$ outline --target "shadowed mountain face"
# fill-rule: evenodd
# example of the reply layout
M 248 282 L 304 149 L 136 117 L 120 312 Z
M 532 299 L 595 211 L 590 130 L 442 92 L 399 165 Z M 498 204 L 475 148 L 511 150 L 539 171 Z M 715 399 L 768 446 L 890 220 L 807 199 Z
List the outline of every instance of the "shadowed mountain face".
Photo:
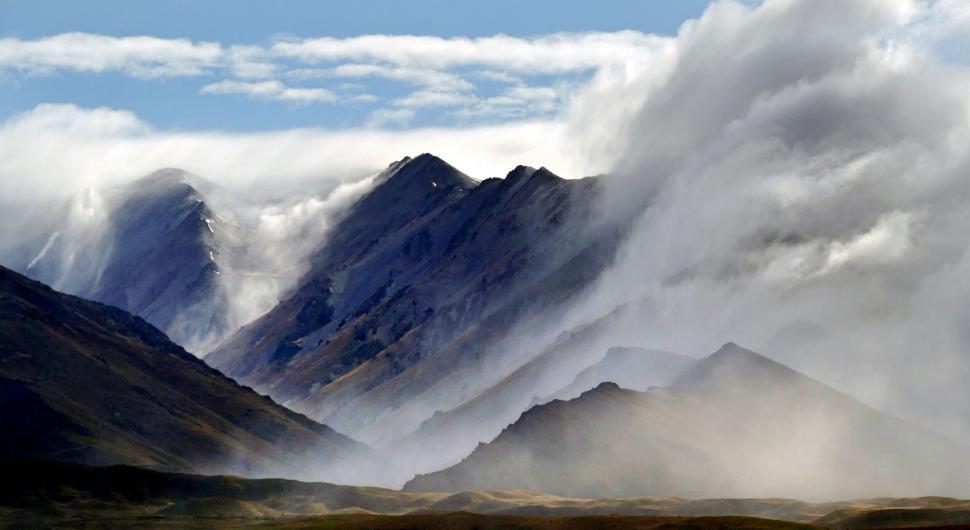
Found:
M 190 182 L 198 178 L 176 169 L 163 169 L 155 172 L 119 190 L 102 195 L 93 191 L 76 197 L 68 204 L 61 220 L 55 222 L 34 240 L 32 249 L 22 249 L 20 260 L 9 256 L 11 266 L 29 276 L 66 292 L 119 307 L 144 318 L 164 331 L 177 342 L 194 351 L 224 334 L 228 328 L 226 293 L 221 281 L 220 263 L 229 251 L 236 227 L 211 211 L 204 198 Z
M 172 342 L 163 333 L 140 318 L 110 306 L 65 295 L 0 266 L 0 428 L 6 434 L 0 438 L 0 456 L 32 456 L 95 464 L 122 463 L 204 472 L 228 472 L 255 475 L 317 476 L 328 463 L 362 449 L 358 444 L 323 425 L 288 410 L 230 380 Z
M 488 380 L 480 366 L 490 349 L 507 335 L 514 324 L 541 321 L 587 284 L 612 258 L 619 232 L 594 224 L 592 204 L 600 189 L 594 179 L 564 180 L 543 169 L 518 167 L 504 179 L 491 179 L 478 183 L 436 157 L 426 154 L 391 165 L 371 192 L 360 199 L 339 222 L 299 288 L 270 313 L 239 331 L 206 357 L 207 361 L 234 377 L 315 418 L 368 441 L 381 444 L 408 432 L 435 410 L 454 407 Z
M 658 494 L 692 496 L 789 496 L 801 498 L 846 498 L 913 493 L 970 492 L 970 451 L 913 424 L 891 418 L 798 372 L 730 343 L 694 366 L 671 387 L 637 392 L 607 382 L 571 401 L 554 401 L 531 409 L 489 444 L 480 445 L 469 457 L 449 469 L 414 478 L 405 490 L 448 490 L 521 488 L 583 496 L 630 496 Z

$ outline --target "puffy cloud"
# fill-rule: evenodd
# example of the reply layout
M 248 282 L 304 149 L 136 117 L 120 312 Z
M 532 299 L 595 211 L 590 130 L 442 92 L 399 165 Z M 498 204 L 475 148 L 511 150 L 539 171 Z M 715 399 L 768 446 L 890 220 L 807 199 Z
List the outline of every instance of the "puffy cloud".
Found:
M 205 94 L 241 94 L 251 98 L 274 100 L 299 104 L 320 103 L 332 103 L 337 101 L 336 94 L 328 90 L 320 88 L 307 88 L 289 87 L 278 81 L 243 82 L 238 81 L 226 80 L 204 86 L 200 91 Z
M 65 33 L 33 40 L 23 40 L 15 38 L 0 39 L 0 68 L 19 70 L 34 74 L 41 74 L 61 70 L 88 72 L 120 71 L 137 78 L 150 78 L 180 76 L 197 76 L 225 62 L 225 53 L 220 44 L 211 42 L 195 42 L 185 39 L 166 39 L 147 36 L 115 37 L 82 33 Z

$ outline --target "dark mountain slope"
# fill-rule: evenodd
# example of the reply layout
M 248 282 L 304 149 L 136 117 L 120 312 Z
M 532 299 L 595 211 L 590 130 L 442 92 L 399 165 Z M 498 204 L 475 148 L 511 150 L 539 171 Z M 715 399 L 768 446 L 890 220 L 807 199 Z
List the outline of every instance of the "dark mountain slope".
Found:
M 472 240 L 462 241 L 408 292 L 408 298 L 418 302 L 438 297 L 434 314 L 411 331 L 399 344 L 393 344 L 349 376 L 321 389 L 319 397 L 308 402 L 340 407 L 332 412 L 325 408 L 317 409 L 333 422 L 383 444 L 413 429 L 435 410 L 452 407 L 479 391 L 493 378 L 502 374 L 501 367 L 525 352 L 504 347 L 503 340 L 553 323 L 572 297 L 589 285 L 612 258 L 617 240 L 614 232 L 594 241 L 581 225 L 590 218 L 585 201 L 596 191 L 596 181 L 568 181 L 554 176 L 521 187 L 519 195 L 509 192 L 515 189 L 515 181 L 497 181 L 493 192 L 498 199 L 486 199 L 482 211 L 468 222 Z M 359 418 L 373 418 L 373 426 L 359 424 Z M 503 194 L 511 194 L 514 200 L 502 202 Z M 348 391 L 357 397 L 347 406 Z M 540 179 L 551 174 L 537 169 Z
M 217 261 L 227 243 L 228 234 L 235 228 L 211 211 L 198 191 L 186 182 L 185 173 L 178 170 L 162 170 L 134 183 L 131 191 L 112 215 L 113 236 L 111 260 L 101 275 L 101 282 L 90 298 L 119 307 L 142 317 L 171 335 L 177 342 L 195 345 L 208 343 L 225 333 L 228 327 L 226 294 L 219 277 L 220 271 Z
M 288 410 L 230 380 L 172 342 L 164 334 L 140 318 L 113 307 L 62 294 L 0 266 L 0 426 L 7 435 L 0 438 L 0 456 L 33 456 L 88 463 L 125 463 L 182 470 L 263 475 L 273 473 L 312 477 L 332 462 L 363 448 L 358 444 L 323 425 Z
M 636 393 L 607 382 L 571 401 L 555 401 L 531 409 L 490 443 L 481 445 L 461 463 L 437 473 L 416 477 L 405 490 L 461 490 L 481 488 L 522 488 L 564 494 L 622 496 L 659 494 L 691 496 L 757 496 L 767 494 L 805 498 L 852 498 L 875 495 L 956 493 L 965 496 L 970 490 L 970 453 L 967 449 L 912 424 L 889 417 L 798 372 L 730 343 L 699 363 L 669 388 Z
M 392 165 L 380 184 L 356 204 L 334 230 L 302 286 L 280 306 L 227 341 L 207 358 L 213 365 L 312 416 L 369 440 L 386 441 L 406 431 L 431 414 L 427 407 L 455 406 L 457 397 L 452 391 L 434 391 L 431 403 L 418 397 L 449 382 L 449 376 L 476 362 L 517 323 L 540 316 L 582 288 L 611 259 L 617 238 L 615 231 L 598 238 L 590 237 L 593 200 L 598 192 L 596 180 L 565 181 L 544 169 L 516 168 L 505 180 L 491 179 L 477 184 L 430 154 Z
M 424 154 L 414 159 L 406 158 L 393 164 L 379 177 L 375 188 L 359 200 L 336 226 L 324 247 L 316 253 L 311 269 L 298 289 L 265 316 L 245 326 L 207 356 L 208 362 L 226 373 L 259 387 L 268 387 L 278 379 L 277 374 L 294 355 L 307 347 L 308 335 L 323 328 L 317 335 L 326 335 L 341 327 L 387 293 L 388 280 L 395 274 L 408 276 L 427 264 L 431 232 L 449 228 L 440 226 L 428 227 L 429 219 L 472 189 L 476 182 L 434 156 Z M 357 357 L 367 357 L 369 346 L 363 341 L 353 347 L 333 354 L 332 379 L 357 365 Z

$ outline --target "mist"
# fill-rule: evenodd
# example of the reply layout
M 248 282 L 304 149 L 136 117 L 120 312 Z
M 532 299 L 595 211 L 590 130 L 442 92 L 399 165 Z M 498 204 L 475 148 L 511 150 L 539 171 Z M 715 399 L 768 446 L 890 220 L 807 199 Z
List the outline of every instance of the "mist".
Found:
M 970 271 L 966 234 L 970 232 L 967 175 L 970 170 L 970 75 L 948 50 L 965 43 L 966 8 L 950 2 L 816 2 L 785 0 L 760 3 L 718 2 L 656 49 L 643 72 L 604 75 L 572 103 L 569 125 L 572 145 L 595 160 L 609 159 L 601 216 L 630 227 L 614 263 L 562 318 L 539 327 L 531 321 L 509 330 L 509 340 L 495 349 L 505 364 L 483 366 L 472 383 L 488 387 L 548 350 L 565 347 L 556 341 L 626 307 L 629 312 L 585 343 L 585 352 L 557 365 L 508 403 L 476 412 L 480 422 L 445 431 L 452 437 L 425 444 L 424 454 L 404 457 L 406 471 L 386 472 L 395 487 L 401 473 L 442 470 L 496 436 L 536 399 L 565 386 L 578 372 L 598 361 L 610 346 L 637 346 L 700 357 L 734 340 L 877 408 L 963 443 L 970 442 L 970 393 L 964 383 L 970 375 L 967 275 Z M 783 484 L 788 473 L 809 469 L 825 457 L 820 454 L 767 477 L 765 484 Z M 814 436 L 838 438 L 843 428 L 818 419 Z M 431 392 L 428 402 L 408 405 L 429 415 L 440 403 Z M 764 455 L 765 474 L 777 458 Z M 749 487 L 738 494 L 767 494 Z M 953 483 L 934 490 L 951 494 Z
M 476 179 L 501 176 L 520 163 L 545 167 L 566 178 L 603 174 L 590 224 L 622 228 L 625 238 L 605 271 L 566 306 L 516 323 L 457 375 L 424 388 L 418 398 L 392 409 L 383 402 L 344 413 L 379 453 L 318 472 L 312 459 L 301 466 L 310 478 L 399 487 L 415 474 L 441 470 L 458 462 L 519 418 L 536 400 L 558 392 L 615 346 L 642 347 L 702 358 L 726 342 L 736 341 L 878 409 L 964 443 L 970 443 L 970 251 L 970 70 L 952 51 L 965 45 L 970 10 L 956 2 L 901 0 L 772 0 L 756 3 L 718 1 L 672 37 L 656 37 L 635 66 L 600 69 L 553 119 L 478 126 L 391 131 L 374 127 L 345 130 L 297 129 L 252 133 L 160 130 L 128 110 L 45 104 L 10 119 L 0 127 L 0 258 L 27 267 L 63 244 L 64 269 L 88 282 L 97 282 L 102 254 L 89 252 L 103 234 L 111 193 L 164 166 L 188 170 L 206 200 L 231 228 L 223 278 L 234 328 L 258 318 L 298 286 L 311 258 L 350 205 L 372 187 L 379 172 L 401 157 L 430 151 Z M 728 470 L 723 484 L 705 484 L 704 495 L 801 495 L 810 471 L 832 463 L 822 448 L 855 424 L 826 419 L 833 409 L 810 411 L 810 434 L 796 440 L 803 457 L 783 466 L 794 438 L 775 440 L 764 449 L 733 441 L 716 447 L 721 462 L 739 454 L 745 464 Z M 927 491 L 878 489 L 878 481 L 816 492 L 814 498 L 856 495 L 923 494 Z M 543 240 L 550 249 L 574 251 L 600 235 L 593 226 Z M 476 405 L 473 425 L 458 423 L 427 435 L 422 430 L 468 402 Z M 540 377 L 497 386 L 548 354 L 550 360 Z M 688 483 L 707 472 L 684 458 L 678 492 L 691 496 Z M 777 409 L 745 424 L 747 430 L 769 429 L 787 415 Z M 605 457 L 589 479 L 599 484 L 624 463 Z M 919 477 L 935 494 L 951 494 L 960 484 Z M 609 427 L 618 433 L 636 423 L 619 414 Z M 698 412 L 697 422 L 716 423 L 720 410 Z M 188 348 L 203 354 L 222 337 L 214 337 Z M 762 481 L 752 487 L 742 475 L 755 468 Z M 21 252 L 25 239 L 32 240 L 32 253 Z
M 967 17 L 955 3 L 798 1 L 782 0 L 751 6 L 734 2 L 714 3 L 701 18 L 683 25 L 668 63 L 613 94 L 615 99 L 643 101 L 641 108 L 610 137 L 590 141 L 624 145 L 609 178 L 603 212 L 640 212 L 616 262 L 574 312 L 575 322 L 594 318 L 629 300 L 644 300 L 646 308 L 638 325 L 650 330 L 648 347 L 696 355 L 735 339 L 854 395 L 868 403 L 965 441 L 970 440 L 970 397 L 963 382 L 970 373 L 967 288 L 968 174 L 970 80 L 966 66 L 947 59 L 944 52 L 955 44 L 954 23 Z
M 462 163 L 464 170 L 481 179 L 503 174 L 509 167 L 522 161 L 568 160 L 561 141 L 563 125 L 553 122 L 523 122 L 458 130 L 438 129 L 395 131 L 362 128 L 346 130 L 298 129 L 251 133 L 160 131 L 129 111 L 106 108 L 87 109 L 67 104 L 44 104 L 7 120 L 0 128 L 0 236 L 0 261 L 21 271 L 49 252 L 56 254 L 57 270 L 41 275 L 57 289 L 80 294 L 97 285 L 110 249 L 110 212 L 137 179 L 163 168 L 176 168 L 189 172 L 188 182 L 199 191 L 224 228 L 219 234 L 228 249 L 214 257 L 221 269 L 220 283 L 229 303 L 229 332 L 268 311 L 296 284 L 308 267 L 310 254 L 321 247 L 329 229 L 345 209 L 370 188 L 373 177 L 393 161 L 435 147 L 437 153 Z M 223 336 L 177 336 L 186 348 L 203 355 Z M 191 312 L 184 319 L 198 318 Z

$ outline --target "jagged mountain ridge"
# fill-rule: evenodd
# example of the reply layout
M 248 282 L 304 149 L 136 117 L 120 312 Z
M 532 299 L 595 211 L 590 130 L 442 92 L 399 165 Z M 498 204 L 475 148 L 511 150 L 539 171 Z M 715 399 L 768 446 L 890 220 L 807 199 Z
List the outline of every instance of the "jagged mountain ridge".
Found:
M 56 292 L 46 286 L 0 266 L 0 423 L 5 433 L 0 442 L 0 457 L 39 457 L 92 464 L 123 463 L 186 471 L 232 473 L 252 475 L 282 474 L 311 477 L 329 464 L 366 448 L 323 425 L 275 404 L 272 400 L 240 386 L 177 345 L 143 319 L 107 305 Z
M 600 189 L 596 179 L 565 180 L 546 170 L 520 166 L 503 178 L 477 183 L 438 158 L 427 154 L 393 164 L 370 193 L 360 199 L 337 225 L 294 295 L 223 343 L 205 358 L 214 366 L 301 411 L 369 441 L 385 442 L 407 431 L 431 413 L 426 407 L 449 408 L 468 396 L 441 387 L 450 385 L 449 374 L 467 373 L 515 323 L 542 316 L 579 291 L 611 260 L 620 232 L 595 225 L 592 206 Z
M 30 277 L 71 294 L 100 301 L 139 315 L 163 330 L 181 345 L 195 352 L 225 334 L 230 326 L 226 290 L 220 277 L 224 254 L 228 253 L 238 228 L 211 210 L 196 186 L 202 182 L 200 178 L 177 169 L 168 168 L 156 171 L 119 189 L 98 191 L 88 190 L 69 201 L 62 218 L 54 223 L 34 242 L 30 260 L 7 257 L 15 269 Z
M 970 457 L 967 449 L 913 424 L 889 417 L 796 371 L 730 343 L 689 369 L 672 387 L 636 392 L 606 382 L 570 401 L 554 401 L 530 409 L 489 444 L 482 444 L 460 463 L 439 472 L 416 477 L 404 490 L 449 490 L 522 488 L 555 493 L 622 497 L 657 494 L 699 497 L 708 495 L 754 497 L 761 493 L 802 498 L 853 498 L 907 492 L 923 494 L 946 491 L 970 492 Z

